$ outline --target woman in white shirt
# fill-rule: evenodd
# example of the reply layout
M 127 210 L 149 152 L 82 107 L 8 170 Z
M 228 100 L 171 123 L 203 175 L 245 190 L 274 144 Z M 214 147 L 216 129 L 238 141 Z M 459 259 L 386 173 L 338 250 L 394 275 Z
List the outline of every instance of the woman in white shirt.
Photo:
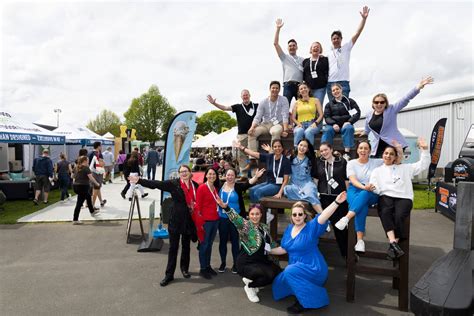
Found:
M 418 145 L 421 150 L 421 156 L 418 162 L 410 164 L 395 164 L 397 153 L 395 148 L 391 146 L 387 147 L 383 153 L 383 165 L 373 170 L 369 183 L 373 185 L 373 191 L 379 195 L 378 211 L 382 224 L 390 243 L 388 254 L 389 258 L 393 260 L 405 254 L 398 244 L 399 239 L 407 238 L 403 229 L 403 225 L 405 218 L 409 216 L 411 210 L 413 205 L 413 189 L 411 180 L 413 176 L 417 175 L 428 168 L 430 163 L 430 157 L 427 144 L 423 138 L 419 138 Z

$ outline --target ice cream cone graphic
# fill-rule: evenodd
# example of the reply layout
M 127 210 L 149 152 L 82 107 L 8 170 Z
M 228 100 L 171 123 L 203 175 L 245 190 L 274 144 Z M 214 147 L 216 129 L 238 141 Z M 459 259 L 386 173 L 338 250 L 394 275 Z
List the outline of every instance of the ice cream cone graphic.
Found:
M 186 123 L 186 122 L 182 121 L 178 121 L 175 125 L 173 132 L 174 138 L 174 142 L 175 158 L 178 163 L 178 159 L 182 150 L 183 145 L 185 141 L 186 137 L 189 132 L 189 128 Z

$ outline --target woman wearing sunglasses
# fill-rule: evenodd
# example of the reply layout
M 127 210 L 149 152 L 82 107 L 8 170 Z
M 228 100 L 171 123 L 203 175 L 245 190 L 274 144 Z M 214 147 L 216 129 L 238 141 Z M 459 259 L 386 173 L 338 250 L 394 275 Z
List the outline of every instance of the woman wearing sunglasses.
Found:
M 435 81 L 429 76 L 423 79 L 405 96 L 394 104 L 389 104 L 387 96 L 383 93 L 379 93 L 373 97 L 372 105 L 373 111 L 367 115 L 365 125 L 365 134 L 372 132 L 373 138 L 371 155 L 377 158 L 381 158 L 385 148 L 391 144 L 394 140 L 402 145 L 403 149 L 408 146 L 408 144 L 398 129 L 397 122 L 397 115 L 402 109 L 408 105 L 409 101 L 415 97 L 427 84 L 431 84 Z
M 325 233 L 328 224 L 328 220 L 336 210 L 346 199 L 346 193 L 345 191 L 336 196 L 334 201 L 312 220 L 309 214 L 305 213 L 305 208 L 303 202 L 298 202 L 293 205 L 291 212 L 291 223 L 285 231 L 281 242 L 281 246 L 271 249 L 270 254 L 279 255 L 288 254 L 288 266 L 275 279 L 272 286 L 274 299 L 279 300 L 291 295 L 296 296 L 296 302 L 286 310 L 291 314 L 298 314 L 303 312 L 307 309 L 321 308 L 329 304 L 329 298 L 326 290 L 324 287 L 328 274 L 328 268 L 323 256 L 319 250 L 318 245 L 319 237 Z

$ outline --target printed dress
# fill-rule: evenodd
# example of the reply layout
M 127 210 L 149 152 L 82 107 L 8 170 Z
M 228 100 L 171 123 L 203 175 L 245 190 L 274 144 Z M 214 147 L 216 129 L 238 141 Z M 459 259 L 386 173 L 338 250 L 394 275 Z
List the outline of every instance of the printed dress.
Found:
M 288 226 L 283 236 L 281 243 L 281 247 L 287 251 L 289 259 L 288 266 L 275 279 L 272 286 L 274 300 L 279 300 L 291 295 L 295 295 L 301 305 L 305 308 L 318 308 L 323 307 L 329 304 L 329 298 L 326 290 L 323 286 L 326 281 L 328 274 L 328 268 L 323 256 L 318 247 L 319 237 L 326 232 L 327 222 L 322 225 L 318 223 L 317 217 L 306 224 L 306 225 L 295 238 L 291 238 L 291 232 L 293 225 Z

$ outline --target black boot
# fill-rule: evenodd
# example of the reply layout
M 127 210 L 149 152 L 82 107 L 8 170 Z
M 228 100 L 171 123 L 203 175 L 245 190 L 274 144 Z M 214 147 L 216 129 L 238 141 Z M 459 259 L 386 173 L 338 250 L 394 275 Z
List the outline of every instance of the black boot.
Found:
M 299 314 L 304 312 L 305 310 L 305 308 L 296 300 L 295 304 L 287 308 L 287 312 L 290 314 Z

